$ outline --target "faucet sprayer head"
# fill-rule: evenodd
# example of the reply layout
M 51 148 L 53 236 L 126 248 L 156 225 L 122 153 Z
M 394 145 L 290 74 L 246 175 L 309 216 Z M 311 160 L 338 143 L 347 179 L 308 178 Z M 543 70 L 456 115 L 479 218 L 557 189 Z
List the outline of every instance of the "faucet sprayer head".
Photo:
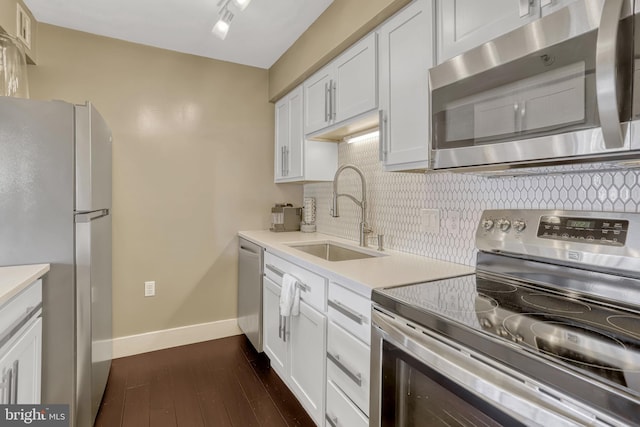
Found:
M 330 215 L 333 217 L 339 217 L 338 200 L 338 196 L 336 192 L 335 191 L 332 195 L 332 202 L 330 211 Z

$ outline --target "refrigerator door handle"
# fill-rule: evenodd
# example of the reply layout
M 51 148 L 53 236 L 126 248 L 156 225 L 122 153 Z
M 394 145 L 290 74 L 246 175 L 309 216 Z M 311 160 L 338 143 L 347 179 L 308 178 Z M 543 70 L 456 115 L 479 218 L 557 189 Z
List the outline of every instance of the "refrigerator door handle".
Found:
M 85 223 L 106 216 L 108 216 L 110 212 L 109 209 L 101 209 L 93 211 L 75 211 L 75 223 Z

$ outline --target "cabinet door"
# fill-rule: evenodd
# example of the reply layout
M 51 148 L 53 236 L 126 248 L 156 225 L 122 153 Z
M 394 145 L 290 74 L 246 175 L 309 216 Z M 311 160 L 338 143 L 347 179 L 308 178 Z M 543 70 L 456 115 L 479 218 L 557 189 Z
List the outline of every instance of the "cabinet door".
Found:
M 380 139 L 382 159 L 387 170 L 402 170 L 403 163 L 411 168 L 428 166 L 429 143 L 428 120 L 429 114 L 428 69 L 432 67 L 434 58 L 433 39 L 433 0 L 420 0 L 415 2 L 388 21 L 379 31 L 380 77 L 380 102 L 381 126 Z
M 376 51 L 377 33 L 371 33 L 346 51 L 334 61 L 334 79 L 332 87 L 332 105 L 330 109 L 334 122 L 337 123 L 374 109 L 377 107 L 377 55 Z
M 275 159 L 274 166 L 274 170 L 275 182 L 279 182 L 286 177 L 285 167 L 285 152 L 288 148 L 290 136 L 289 121 L 290 108 L 287 96 L 275 104 L 275 151 L 274 155 Z
M 521 0 L 486 0 L 482 1 L 472 0 L 438 0 L 438 14 L 437 21 L 438 33 L 438 63 L 442 62 L 534 20 L 540 16 L 540 9 L 533 1 Z
M 41 397 L 42 320 L 38 318 L 29 325 L 13 344 L 9 344 L 9 349 L 0 359 L 0 380 L 7 385 L 0 390 L 0 403 L 6 404 L 10 403 L 25 404 L 39 404 Z
M 280 287 L 268 278 L 264 276 L 263 287 L 263 345 L 265 353 L 269 358 L 271 363 L 271 367 L 277 372 L 282 379 L 286 379 L 286 351 L 287 345 L 282 336 L 282 330 L 280 320 L 279 309 Z
M 330 116 L 329 110 L 330 106 L 329 102 L 331 81 L 332 76 L 330 67 L 325 67 L 304 82 L 304 133 L 307 134 L 323 128 L 329 124 Z
M 326 328 L 326 317 L 312 308 L 301 300 L 299 316 L 291 317 L 289 370 L 292 389 L 306 410 L 318 425 L 322 425 L 324 410 L 324 389 L 326 381 L 325 372 Z
M 276 104 L 275 109 L 276 118 L 275 121 L 275 154 L 274 169 L 275 182 L 285 182 L 302 179 L 304 174 L 303 165 L 303 151 L 304 145 L 303 122 L 303 92 L 300 86 L 288 94 Z

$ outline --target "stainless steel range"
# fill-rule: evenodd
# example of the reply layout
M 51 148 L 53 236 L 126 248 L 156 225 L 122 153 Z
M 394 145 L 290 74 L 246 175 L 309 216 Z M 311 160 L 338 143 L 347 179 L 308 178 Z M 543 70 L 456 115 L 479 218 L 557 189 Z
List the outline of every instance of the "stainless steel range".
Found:
M 548 426 L 603 425 L 640 425 L 640 214 L 566 211 L 520 210 L 491 210 L 483 213 L 476 235 L 478 253 L 476 274 L 438 281 L 379 290 L 373 293 L 371 425 L 395 426 L 480 425 L 544 425 Z

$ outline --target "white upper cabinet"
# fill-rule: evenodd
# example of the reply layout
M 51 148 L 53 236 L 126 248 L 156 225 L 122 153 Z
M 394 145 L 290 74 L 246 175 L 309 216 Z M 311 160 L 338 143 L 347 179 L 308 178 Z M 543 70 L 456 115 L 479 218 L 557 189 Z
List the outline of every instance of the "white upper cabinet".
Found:
M 540 17 L 540 7 L 536 0 L 438 0 L 437 7 L 438 49 L 438 63 L 442 62 L 532 21 Z
M 304 97 L 305 101 L 304 116 L 304 133 L 308 135 L 325 128 L 341 123 L 365 113 L 375 110 L 377 106 L 377 58 L 376 33 L 371 33 L 351 47 L 325 67 L 304 82 Z
M 276 183 L 285 182 L 321 181 L 332 180 L 337 167 L 337 145 L 333 143 L 310 141 L 305 140 L 303 128 L 303 91 L 301 85 L 275 104 L 275 144 L 274 175 Z
M 380 126 L 380 158 L 386 170 L 394 171 L 423 168 L 428 167 L 429 145 L 429 114 L 428 71 L 434 64 L 433 0 L 416 0 L 384 24 L 379 31 L 379 86 L 380 104 L 379 108 Z

